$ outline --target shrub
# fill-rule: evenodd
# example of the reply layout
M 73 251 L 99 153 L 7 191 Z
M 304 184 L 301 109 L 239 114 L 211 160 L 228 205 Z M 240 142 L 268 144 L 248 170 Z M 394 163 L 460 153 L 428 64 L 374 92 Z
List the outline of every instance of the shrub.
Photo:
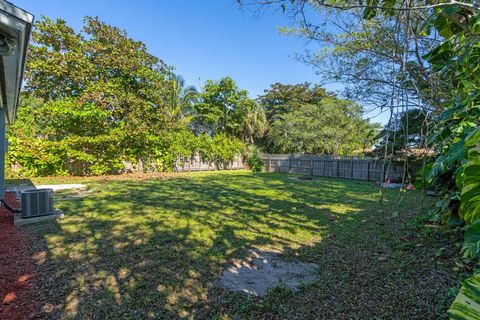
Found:
M 250 146 L 248 151 L 249 153 L 247 159 L 247 163 L 250 168 L 253 172 L 261 172 L 263 168 L 264 164 L 263 159 L 261 158 L 259 150 L 254 146 Z

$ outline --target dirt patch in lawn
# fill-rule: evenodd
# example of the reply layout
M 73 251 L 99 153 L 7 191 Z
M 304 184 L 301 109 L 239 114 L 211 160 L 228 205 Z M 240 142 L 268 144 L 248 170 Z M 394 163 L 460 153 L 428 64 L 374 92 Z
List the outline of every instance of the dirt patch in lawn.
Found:
M 277 252 L 270 252 L 255 250 L 248 250 L 248 256 L 244 259 L 235 261 L 233 265 L 229 267 L 224 271 L 220 281 L 221 285 L 230 290 L 243 292 L 257 296 L 264 296 L 271 288 L 282 286 L 294 290 L 298 289 L 301 285 L 313 282 L 317 279 L 317 273 L 318 265 L 311 263 L 305 263 L 293 261 L 283 261 Z

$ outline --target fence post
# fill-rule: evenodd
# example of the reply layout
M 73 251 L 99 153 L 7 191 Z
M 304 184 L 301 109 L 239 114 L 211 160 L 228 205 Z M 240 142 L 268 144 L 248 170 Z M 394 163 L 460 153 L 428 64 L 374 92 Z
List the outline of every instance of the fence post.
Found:
M 383 160 L 382 168 L 381 179 L 382 183 L 385 183 L 385 181 L 387 177 L 386 178 L 386 173 L 385 160 Z
M 313 158 L 312 160 L 311 158 L 310 163 L 310 175 L 313 176 L 314 174 L 314 173 Z
M 367 162 L 367 181 L 370 181 L 370 162 Z
M 351 161 L 351 177 L 349 177 L 353 180 L 354 179 L 353 174 L 353 165 L 354 161 L 352 156 Z
M 339 174 L 339 163 L 340 163 L 339 159 L 336 159 L 335 164 L 336 162 L 336 178 L 338 178 Z

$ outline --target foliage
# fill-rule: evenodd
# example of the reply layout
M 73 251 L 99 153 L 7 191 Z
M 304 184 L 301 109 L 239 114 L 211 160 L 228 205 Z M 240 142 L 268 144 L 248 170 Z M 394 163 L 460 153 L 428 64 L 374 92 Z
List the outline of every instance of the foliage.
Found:
M 150 129 L 155 124 L 162 124 L 159 111 L 164 109 L 163 97 L 167 88 L 166 83 L 171 74 L 171 68 L 149 53 L 144 43 L 128 38 L 126 32 L 101 22 L 98 18 L 86 17 L 81 32 L 77 33 L 62 20 L 52 20 L 45 18 L 36 22 L 32 37 L 33 42 L 31 46 L 25 75 L 27 92 L 31 93 L 47 102 L 68 99 L 74 100 L 80 105 L 92 102 L 96 107 L 110 112 L 110 123 L 119 125 L 134 134 Z
M 206 82 L 200 95 L 201 100 L 195 106 L 197 113 L 193 124 L 197 133 L 207 133 L 213 136 L 218 133 L 222 133 L 228 136 L 238 138 L 247 143 L 252 143 L 254 138 L 262 136 L 265 131 L 266 127 L 265 117 L 263 112 L 258 106 L 256 102 L 248 97 L 248 92 L 237 87 L 233 79 L 226 77 L 217 81 L 209 80 Z
M 152 138 L 165 129 L 166 123 L 164 112 L 168 80 L 171 75 L 171 68 L 149 53 L 143 43 L 130 39 L 124 31 L 106 24 L 95 18 L 86 17 L 81 32 L 77 33 L 62 20 L 52 20 L 44 18 L 36 22 L 25 75 L 27 96 L 23 98 L 17 121 L 9 133 L 14 151 L 10 156 L 10 163 L 20 165 L 20 173 L 27 175 L 84 174 L 100 174 L 117 172 L 122 169 L 122 160 L 143 159 L 151 146 Z
M 306 50 L 305 54 L 298 56 L 301 60 L 311 65 L 319 76 L 321 83 L 341 82 L 345 87 L 344 93 L 347 98 L 359 101 L 373 109 L 377 108 L 381 111 L 390 110 L 395 115 L 397 107 L 407 109 L 411 106 L 422 108 L 429 111 L 441 110 L 443 101 L 449 97 L 451 86 L 438 73 L 432 72 L 427 61 L 423 57 L 439 40 L 440 36 L 435 33 L 425 36 L 422 27 L 428 18 L 428 11 L 418 10 L 411 14 L 406 10 L 391 11 L 385 10 L 377 10 L 365 19 L 365 7 L 376 4 L 391 7 L 396 1 L 375 1 L 364 3 L 356 1 L 343 2 L 334 0 L 307 2 L 302 0 L 281 1 L 290 7 L 289 14 L 296 17 L 293 27 L 283 27 L 279 30 L 284 34 L 302 37 L 315 44 L 319 49 L 314 51 Z M 406 48 L 404 40 L 408 38 L 410 42 Z M 423 1 L 408 1 L 412 5 Z M 404 99 L 408 99 L 408 103 L 404 103 Z
M 174 122 L 183 120 L 188 123 L 189 122 L 189 118 L 193 116 L 194 110 L 194 105 L 198 98 L 198 93 L 196 88 L 192 86 L 186 86 L 184 80 L 181 76 L 177 75 L 169 80 L 167 85 L 166 108 L 166 115 L 170 120 Z
M 251 170 L 255 173 L 262 172 L 263 166 L 264 168 L 264 163 L 259 150 L 258 147 L 254 146 L 250 146 L 248 149 L 247 163 Z
M 480 219 L 478 219 L 470 225 L 465 228 L 465 234 L 464 243 L 462 248 L 462 252 L 465 258 L 474 259 L 480 257 Z
M 202 150 L 202 155 L 205 160 L 213 162 L 219 166 L 225 165 L 229 162 L 235 159 L 236 156 L 242 153 L 244 146 L 241 140 L 229 137 L 225 134 L 221 133 L 216 135 L 212 138 L 204 135 L 204 146 Z
M 171 67 L 149 53 L 145 45 L 128 37 L 126 32 L 102 22 L 97 18 L 86 17 L 81 31 L 77 33 L 62 20 L 41 19 L 35 25 L 25 76 L 27 81 L 16 122 L 9 130 L 8 134 L 11 144 L 6 167 L 17 169 L 15 173 L 24 176 L 68 175 L 98 175 L 123 172 L 126 162 L 143 165 L 144 170 L 172 171 L 176 165 L 200 152 L 204 158 L 217 163 L 229 162 L 242 151 L 243 145 L 236 137 L 250 142 L 264 131 L 264 114 L 255 102 L 247 97 L 246 92 L 237 88 L 232 80 L 224 81 L 227 88 L 218 95 L 225 94 L 225 100 L 205 99 L 201 100 L 195 88 L 186 85 L 181 77 L 173 74 Z M 234 114 L 218 132 L 208 131 L 212 136 L 194 134 L 192 122 L 198 115 L 194 105 L 199 102 L 207 109 L 236 107 Z M 208 84 L 213 81 L 207 83 L 205 91 L 214 94 Z
M 463 219 L 467 224 L 463 251 L 466 256 L 479 258 L 478 239 L 480 232 L 478 225 L 480 216 L 479 212 L 480 150 L 480 93 L 477 85 L 480 79 L 480 48 L 478 44 L 478 35 L 480 31 L 480 9 L 466 2 L 458 3 L 434 8 L 425 25 L 426 35 L 433 27 L 445 39 L 425 56 L 434 71 L 438 72 L 444 79 L 448 79 L 454 89 L 454 96 L 446 102 L 445 109 L 439 117 L 438 125 L 434 130 L 431 139 L 440 151 L 440 156 L 436 159 L 430 174 L 430 178 L 433 183 L 440 184 L 448 196 L 444 211 L 450 220 Z M 463 287 L 452 307 L 451 311 L 452 317 L 462 318 L 466 317 L 477 318 L 479 313 L 473 309 L 469 310 L 471 303 L 478 306 L 480 293 L 478 286 L 478 276 L 474 276 L 465 282 Z
M 268 124 L 262 107 L 253 100 L 249 99 L 245 101 L 240 122 L 240 127 L 239 134 L 242 141 L 253 144 L 260 138 L 264 136 L 268 129 Z
M 117 151 L 123 144 L 123 134 L 114 126 L 108 125 L 109 112 L 95 107 L 93 103 L 77 104 L 72 100 L 67 99 L 43 103 L 38 99 L 31 97 L 25 97 L 18 111 L 17 121 L 9 131 L 10 149 L 7 155 L 7 164 L 19 164 L 19 174 L 28 176 L 78 174 L 102 174 L 120 170 L 122 157 L 118 156 Z
M 445 37 L 445 41 L 431 51 L 427 57 L 433 67 L 441 72 L 444 77 L 451 80 L 455 88 L 454 96 L 448 103 L 439 118 L 438 124 L 431 139 L 437 146 L 441 153 L 437 158 L 430 173 L 430 181 L 443 189 L 446 194 L 443 207 L 443 212 L 449 219 L 464 220 L 467 225 L 465 229 L 465 241 L 462 251 L 465 256 L 471 258 L 480 258 L 480 253 L 478 248 L 480 231 L 478 227 L 480 220 L 479 207 L 480 167 L 479 162 L 480 120 L 480 95 L 476 85 L 480 78 L 480 61 L 478 43 L 475 38 L 478 33 L 479 9 L 472 12 L 458 6 L 453 6 L 435 10 L 431 17 L 431 24 Z M 467 23 L 458 20 L 460 14 L 470 16 Z M 456 308 L 460 307 L 457 300 Z
M 458 178 L 461 191 L 461 200 L 460 213 L 465 221 L 469 226 L 466 227 L 465 234 L 465 242 L 462 250 L 465 256 L 469 258 L 480 258 L 480 129 L 476 129 L 466 140 L 466 147 L 470 149 L 468 151 L 467 162 L 463 167 L 463 171 L 459 179 Z
M 350 101 L 342 100 L 332 97 L 322 99 L 318 104 L 301 105 L 295 110 L 286 114 L 280 119 L 274 122 L 267 136 L 267 138 L 272 146 L 271 151 L 279 153 L 296 153 L 329 154 L 335 155 L 348 154 L 356 150 L 362 149 L 364 141 L 369 131 L 376 127 L 362 118 L 362 108 L 358 105 Z
M 478 225 L 480 214 L 479 208 L 480 164 L 480 129 L 480 93 L 477 85 L 480 80 L 480 48 L 478 44 L 478 35 L 480 31 L 480 8 L 467 2 L 451 4 L 434 8 L 425 25 L 424 30 L 427 36 L 433 27 L 445 39 L 425 56 L 434 71 L 438 72 L 444 79 L 448 79 L 454 89 L 454 96 L 445 103 L 445 108 L 439 118 L 438 125 L 433 131 L 431 139 L 440 151 L 440 156 L 436 160 L 430 173 L 431 182 L 441 186 L 447 196 L 444 207 L 445 215 L 451 220 L 463 219 L 467 224 L 463 251 L 466 256 L 479 258 L 478 239 L 480 232 Z M 468 308 L 471 303 L 478 306 L 480 294 L 478 287 L 478 276 L 474 276 L 465 282 L 463 287 L 452 307 L 451 311 L 452 317 L 464 318 L 462 317 L 478 318 L 478 312 Z
M 385 126 L 380 135 L 381 139 L 376 148 L 379 153 L 387 153 L 388 155 L 395 154 L 403 150 L 412 148 L 415 149 L 425 147 L 425 136 L 427 132 L 427 115 L 422 109 L 416 108 L 398 114 L 395 119 Z
M 264 94 L 259 97 L 258 100 L 265 110 L 267 120 L 270 124 L 277 120 L 281 120 L 282 116 L 296 110 L 303 105 L 312 104 L 317 104 L 328 95 L 325 89 L 317 85 L 312 87 L 310 83 L 304 83 L 292 85 L 288 84 L 275 83 L 271 85 L 269 89 L 265 90 Z
M 455 300 L 448 311 L 451 319 L 455 319 L 474 320 L 480 318 L 480 272 L 472 277 L 464 281 L 461 289 Z
M 459 183 L 461 188 L 461 212 L 466 223 L 472 224 L 476 221 L 480 221 L 480 126 L 475 131 L 471 132 L 469 136 L 466 139 L 466 146 L 468 149 L 467 161 L 463 167 L 463 171 L 460 178 L 462 181 Z

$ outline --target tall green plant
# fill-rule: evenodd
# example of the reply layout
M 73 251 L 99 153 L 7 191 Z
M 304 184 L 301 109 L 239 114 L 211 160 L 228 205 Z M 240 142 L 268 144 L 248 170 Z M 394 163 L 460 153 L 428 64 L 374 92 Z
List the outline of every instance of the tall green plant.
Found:
M 166 114 L 170 119 L 172 121 L 180 121 L 189 122 L 189 117 L 191 117 L 193 112 L 193 106 L 197 99 L 198 95 L 197 89 L 192 86 L 186 86 L 185 81 L 181 76 L 177 75 L 171 77 L 167 84 L 166 105 Z
M 458 179 L 461 190 L 461 203 L 460 212 L 467 225 L 465 232 L 465 241 L 462 250 L 465 256 L 469 258 L 480 258 L 480 126 L 466 139 L 466 146 L 468 149 L 468 155 L 466 164 L 463 167 L 463 171 Z
M 448 311 L 450 319 L 461 320 L 473 320 L 480 319 L 480 274 L 477 274 L 463 282 L 463 285 L 459 293 Z

